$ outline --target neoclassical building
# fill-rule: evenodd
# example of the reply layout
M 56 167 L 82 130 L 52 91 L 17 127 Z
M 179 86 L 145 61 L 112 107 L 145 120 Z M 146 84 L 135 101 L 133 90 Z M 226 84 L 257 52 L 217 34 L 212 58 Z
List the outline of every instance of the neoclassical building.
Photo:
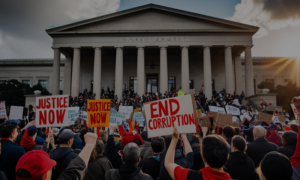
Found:
M 236 92 L 240 93 L 244 90 L 247 97 L 258 93 L 257 84 L 265 80 L 272 81 L 274 85 L 283 84 L 288 80 L 296 82 L 300 87 L 300 73 L 295 69 L 300 63 L 291 58 L 276 58 L 252 57 L 251 50 L 253 45 L 252 36 L 258 31 L 258 27 L 248 25 L 194 13 L 157 5 L 151 4 L 86 20 L 45 30 L 53 39 L 54 59 L 30 59 L 18 60 L 12 59 L 0 60 L 0 80 L 17 79 L 31 85 L 39 83 L 46 87 L 53 94 L 65 94 L 76 95 L 85 88 L 93 90 L 99 99 L 102 87 L 114 88 L 116 94 L 120 97 L 125 87 L 132 87 L 140 96 L 146 92 L 168 92 L 171 88 L 180 89 L 187 93 L 193 91 L 197 93 L 204 84 L 204 93 L 211 98 L 213 88 L 219 91 L 224 88 L 230 93 Z M 60 59 L 62 53 L 66 58 Z M 243 52 L 245 57 L 240 58 Z

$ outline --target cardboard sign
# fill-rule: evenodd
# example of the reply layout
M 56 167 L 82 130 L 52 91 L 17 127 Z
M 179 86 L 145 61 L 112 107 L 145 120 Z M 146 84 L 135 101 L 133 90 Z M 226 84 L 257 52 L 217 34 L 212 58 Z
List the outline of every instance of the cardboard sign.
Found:
M 214 120 L 212 121 L 215 123 L 216 123 L 218 115 L 218 113 L 216 112 L 208 112 L 208 116 L 212 116 Z
M 227 126 L 231 126 L 232 124 L 232 114 L 218 114 L 217 122 L 216 122 L 218 126 L 222 127 Z
M 227 114 L 229 114 L 236 115 L 236 116 L 240 115 L 240 109 L 236 107 L 228 105 L 225 106 L 225 107 Z
M 24 107 L 22 106 L 11 106 L 10 110 L 9 119 L 13 120 L 22 119 L 23 119 L 23 113 Z
M 296 108 L 294 104 L 291 104 L 292 109 L 295 117 L 296 122 L 299 126 L 299 113 Z
M 259 113 L 259 121 L 265 122 L 269 124 L 271 123 L 273 116 L 272 115 L 260 112 Z
M 198 121 L 202 128 L 203 127 L 209 127 L 210 129 L 211 125 L 210 118 L 212 116 L 202 116 L 198 118 Z
M 119 112 L 126 112 L 130 113 L 133 112 L 133 106 L 119 106 Z
M 4 101 L 0 103 L 0 119 L 6 119 L 7 117 L 5 105 L 5 101 Z
M 69 103 L 69 100 L 68 95 L 62 95 L 60 96 L 49 96 L 37 97 L 36 100 L 36 121 L 37 119 L 36 126 L 39 127 L 58 127 L 67 126 L 69 125 L 67 111 Z
M 111 100 L 109 99 L 100 99 L 96 100 L 87 100 L 87 105 L 88 123 L 90 128 L 93 127 L 109 127 L 110 113 Z
M 68 107 L 67 111 L 68 111 L 67 113 L 68 117 L 68 121 L 67 121 L 69 125 L 73 125 L 79 116 L 79 107 Z
M 167 99 L 166 99 L 145 103 L 144 106 L 146 117 L 146 123 L 148 138 L 159 136 L 171 135 L 173 131 L 174 124 L 176 123 L 177 129 L 179 133 L 196 133 L 196 128 L 195 123 L 197 123 L 197 117 L 194 98 L 193 94 L 186 95 Z
M 111 110 L 110 112 L 110 116 L 109 123 L 110 125 L 114 125 L 118 126 L 121 125 L 123 120 L 126 120 L 125 115 L 124 113 L 121 113 L 114 110 Z
M 278 118 L 281 123 L 284 123 L 285 121 L 285 116 L 283 115 L 279 115 Z
M 226 114 L 226 112 L 224 108 L 215 106 L 209 106 L 209 109 L 210 111 L 219 113 Z
M 140 127 L 144 127 L 145 125 L 145 121 L 144 116 L 142 112 L 135 112 L 133 115 L 133 120 L 137 121 L 138 122 Z

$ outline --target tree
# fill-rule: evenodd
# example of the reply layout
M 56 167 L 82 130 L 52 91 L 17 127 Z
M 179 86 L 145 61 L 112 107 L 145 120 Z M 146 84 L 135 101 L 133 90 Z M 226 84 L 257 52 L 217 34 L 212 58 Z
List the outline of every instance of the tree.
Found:
M 268 89 L 271 91 L 269 92 L 274 92 L 274 84 L 271 82 L 266 81 L 262 81 L 261 83 L 256 86 L 260 89 Z

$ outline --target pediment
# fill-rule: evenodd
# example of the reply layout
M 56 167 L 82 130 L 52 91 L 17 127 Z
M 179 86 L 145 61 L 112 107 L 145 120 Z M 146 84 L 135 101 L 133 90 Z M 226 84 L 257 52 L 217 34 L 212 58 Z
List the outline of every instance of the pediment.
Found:
M 259 29 L 256 27 L 234 22 L 226 20 L 211 17 L 193 13 L 151 4 L 146 6 L 125 11 L 123 11 L 83 21 L 60 27 L 47 30 L 48 33 L 54 32 L 61 33 L 73 32 L 80 33 L 123 32 L 141 32 L 145 31 L 168 32 L 207 32 L 211 31 L 214 32 L 236 32 L 240 31 L 249 32 L 255 32 Z

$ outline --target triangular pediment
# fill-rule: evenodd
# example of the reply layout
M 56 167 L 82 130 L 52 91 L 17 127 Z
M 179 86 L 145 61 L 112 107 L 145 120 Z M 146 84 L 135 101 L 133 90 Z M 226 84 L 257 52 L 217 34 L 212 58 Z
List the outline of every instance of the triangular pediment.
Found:
M 55 33 L 94 33 L 117 32 L 256 32 L 259 28 L 252 26 L 230 21 L 184 11 L 161 6 L 151 4 L 143 6 L 99 17 L 94 18 L 47 30 L 48 34 Z

